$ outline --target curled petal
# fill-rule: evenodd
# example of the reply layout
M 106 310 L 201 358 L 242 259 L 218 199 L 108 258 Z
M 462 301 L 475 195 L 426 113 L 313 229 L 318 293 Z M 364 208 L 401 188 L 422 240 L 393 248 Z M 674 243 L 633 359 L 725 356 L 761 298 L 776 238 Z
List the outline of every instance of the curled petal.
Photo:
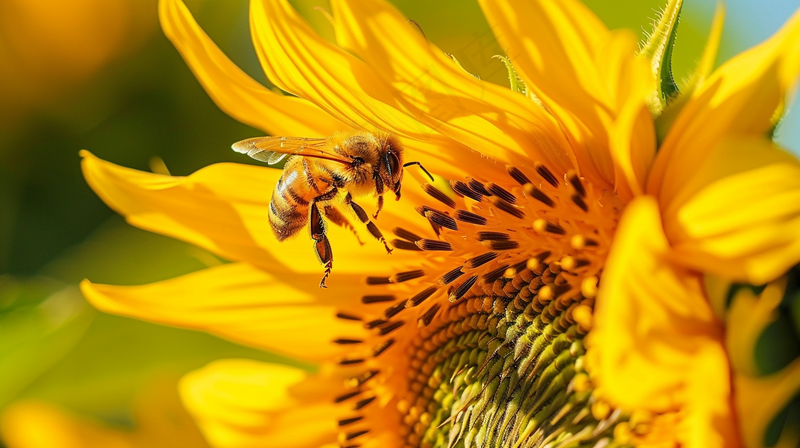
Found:
M 678 115 L 660 149 L 648 182 L 648 193 L 657 196 L 670 203 L 677 191 L 688 167 L 695 167 L 703 164 L 713 148 L 723 139 L 738 136 L 766 136 L 774 125 L 774 116 L 784 102 L 786 94 L 791 93 L 800 72 L 800 10 L 784 26 L 781 30 L 764 43 L 732 58 L 713 73 L 694 90 L 691 98 Z
M 652 197 L 642 196 L 629 204 L 617 231 L 599 290 L 589 351 L 591 371 L 596 376 L 599 389 L 608 400 L 627 409 L 644 409 L 653 412 L 685 411 L 677 438 L 687 447 L 723 447 L 728 440 L 736 440 L 733 417 L 730 405 L 731 393 L 727 360 L 722 344 L 721 327 L 703 294 L 697 275 L 670 262 L 668 258 L 668 244 L 662 230 L 657 204 Z
M 212 446 L 220 448 L 272 447 L 291 448 L 317 447 L 336 438 L 336 426 L 333 396 L 337 388 L 335 383 L 317 378 L 298 368 L 241 359 L 219 360 L 186 375 L 181 381 L 180 391 L 187 409 L 193 415 Z
M 336 131 L 347 130 L 347 125 L 333 118 L 311 103 L 302 99 L 283 95 L 269 90 L 251 78 L 229 60 L 201 29 L 181 0 L 160 0 L 159 5 L 159 14 L 165 35 L 172 41 L 209 95 L 222 110 L 237 120 L 273 135 L 302 136 L 327 136 Z
M 763 137 L 738 137 L 724 140 L 711 150 L 700 164 L 682 171 L 680 177 L 670 181 L 668 185 L 673 193 L 661 203 L 665 231 L 678 257 L 688 266 L 715 273 L 725 278 L 756 284 L 762 284 L 775 279 L 800 260 L 800 162 Z

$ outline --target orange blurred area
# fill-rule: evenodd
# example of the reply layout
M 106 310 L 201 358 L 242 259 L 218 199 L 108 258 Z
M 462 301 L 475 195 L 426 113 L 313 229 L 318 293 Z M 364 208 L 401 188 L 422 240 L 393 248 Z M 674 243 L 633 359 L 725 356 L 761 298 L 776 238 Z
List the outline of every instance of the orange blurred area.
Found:
M 155 29 L 156 19 L 154 12 L 156 1 L 128 0 L 4 0 L 0 5 L 0 64 L 0 98 L 3 98 L 0 120 L 5 128 L 23 119 L 25 112 L 61 99 L 73 89 L 87 82 L 109 62 L 122 56 L 142 43 L 145 37 Z

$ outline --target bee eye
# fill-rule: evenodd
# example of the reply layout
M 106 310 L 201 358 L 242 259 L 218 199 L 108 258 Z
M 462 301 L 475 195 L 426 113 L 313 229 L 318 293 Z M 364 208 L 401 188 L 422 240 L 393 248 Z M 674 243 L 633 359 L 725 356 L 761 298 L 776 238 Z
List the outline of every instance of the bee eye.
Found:
M 390 175 L 394 175 L 394 173 L 398 173 L 401 168 L 400 160 L 397 155 L 393 152 L 388 152 L 386 158 L 386 162 L 388 171 Z

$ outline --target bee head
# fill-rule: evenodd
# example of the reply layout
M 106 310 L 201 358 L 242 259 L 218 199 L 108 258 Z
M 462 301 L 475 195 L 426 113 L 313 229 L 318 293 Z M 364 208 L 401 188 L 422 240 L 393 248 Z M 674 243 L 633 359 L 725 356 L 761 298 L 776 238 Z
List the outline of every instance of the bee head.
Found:
M 403 174 L 403 149 L 399 140 L 392 136 L 388 136 L 382 149 L 380 161 L 379 172 L 384 184 L 391 189 L 399 201 Z

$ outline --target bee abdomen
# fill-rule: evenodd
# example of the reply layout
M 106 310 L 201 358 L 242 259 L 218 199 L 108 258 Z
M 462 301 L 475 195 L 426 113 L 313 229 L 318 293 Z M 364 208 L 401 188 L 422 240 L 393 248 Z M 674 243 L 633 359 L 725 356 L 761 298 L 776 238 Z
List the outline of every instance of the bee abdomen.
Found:
M 297 233 L 299 230 L 307 225 L 309 201 L 302 192 L 297 190 L 301 188 L 293 178 L 285 179 L 286 173 L 285 173 L 278 182 L 272 196 L 270 203 L 269 220 L 274 233 L 277 239 L 281 241 Z

